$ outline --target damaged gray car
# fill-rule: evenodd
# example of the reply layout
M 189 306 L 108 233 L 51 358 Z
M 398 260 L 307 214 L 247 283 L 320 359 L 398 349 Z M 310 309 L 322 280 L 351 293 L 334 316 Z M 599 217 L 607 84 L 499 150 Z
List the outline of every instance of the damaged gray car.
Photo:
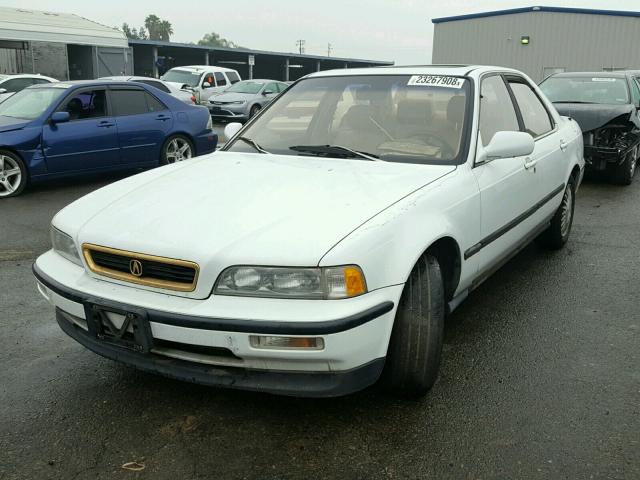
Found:
M 559 73 L 546 78 L 539 86 L 561 115 L 573 118 L 581 127 L 584 139 L 584 152 L 587 169 L 606 173 L 615 184 L 628 185 L 633 181 L 640 151 L 640 87 L 638 83 L 640 72 L 599 72 Z

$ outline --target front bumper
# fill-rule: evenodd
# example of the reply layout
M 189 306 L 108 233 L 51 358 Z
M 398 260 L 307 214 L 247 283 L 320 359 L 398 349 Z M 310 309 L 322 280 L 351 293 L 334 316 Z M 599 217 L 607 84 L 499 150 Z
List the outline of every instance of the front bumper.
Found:
M 369 307 L 336 319 L 320 321 L 282 321 L 263 319 L 232 318 L 192 315 L 187 307 L 180 313 L 150 307 L 146 301 L 132 302 L 131 292 L 142 292 L 136 288 L 117 285 L 76 272 L 80 277 L 64 284 L 45 272 L 38 262 L 33 267 L 40 292 L 56 309 L 56 318 L 63 331 L 89 349 L 105 357 L 166 376 L 203 384 L 297 396 L 328 397 L 349 394 L 373 384 L 381 374 L 395 311 L 393 298 L 401 293 L 401 288 L 390 287 L 383 297 L 379 292 L 368 303 Z M 96 305 L 109 307 L 112 311 L 137 312 L 151 331 L 148 349 L 135 350 L 108 342 L 96 334 L 90 309 Z M 261 349 L 251 347 L 249 337 L 255 335 L 316 336 L 323 337 L 325 348 L 317 351 Z M 155 294 L 161 307 L 169 296 L 143 292 L 146 296 Z M 48 251 L 42 264 L 49 268 L 51 258 L 57 254 Z M 84 271 L 61 258 L 73 270 Z M 211 300 L 188 300 L 202 304 Z M 128 290 L 129 297 L 116 294 Z M 293 300 L 302 307 L 310 304 Z M 232 298 L 239 303 L 248 299 Z M 102 290 L 105 295 L 96 295 L 97 290 Z M 180 299 L 179 304 L 185 305 L 185 299 Z
M 240 120 L 247 120 L 249 117 L 248 107 L 247 104 L 235 106 L 231 105 L 224 105 L 216 106 L 209 104 L 208 106 L 210 113 L 212 117 L 217 119 Z

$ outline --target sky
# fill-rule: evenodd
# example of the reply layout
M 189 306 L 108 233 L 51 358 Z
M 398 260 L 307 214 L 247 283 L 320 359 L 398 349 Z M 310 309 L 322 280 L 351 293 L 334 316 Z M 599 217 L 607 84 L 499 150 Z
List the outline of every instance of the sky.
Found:
M 226 0 L 211 2 L 181 2 L 162 0 L 55 0 L 0 0 L 0 6 L 73 13 L 109 26 L 120 26 L 124 22 L 136 27 L 143 25 L 145 16 L 152 13 L 171 22 L 174 30 L 171 40 L 178 42 L 196 42 L 209 32 L 214 31 L 237 44 L 250 48 L 287 52 L 296 51 L 296 41 L 303 38 L 306 42 L 306 53 L 326 56 L 328 44 L 332 45 L 331 56 L 394 61 L 398 64 L 422 64 L 431 62 L 433 28 L 431 18 L 537 5 L 533 1 L 509 0 L 325 0 L 318 1 L 274 0 L 267 2 L 252 0 Z M 608 0 L 604 5 L 602 0 L 544 0 L 542 5 L 553 6 L 622 10 L 640 10 L 639 0 Z

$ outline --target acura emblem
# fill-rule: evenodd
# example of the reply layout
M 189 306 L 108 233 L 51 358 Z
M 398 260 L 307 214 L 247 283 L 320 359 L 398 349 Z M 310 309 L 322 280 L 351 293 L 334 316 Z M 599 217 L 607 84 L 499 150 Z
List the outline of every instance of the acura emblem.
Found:
M 142 263 L 139 260 L 133 259 L 129 261 L 129 269 L 131 274 L 137 277 L 143 276 L 142 275 L 143 271 L 142 267 Z

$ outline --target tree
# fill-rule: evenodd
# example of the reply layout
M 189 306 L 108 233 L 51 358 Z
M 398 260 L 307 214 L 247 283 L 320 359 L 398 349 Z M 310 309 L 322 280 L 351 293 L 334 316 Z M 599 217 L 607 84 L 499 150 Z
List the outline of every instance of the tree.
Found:
M 174 32 L 171 24 L 169 21 L 160 19 L 159 17 L 154 14 L 151 14 L 146 17 L 145 22 L 145 26 L 148 32 L 148 38 L 151 40 L 170 41 L 170 37 Z
M 127 23 L 123 23 L 121 29 L 124 34 L 130 39 L 137 39 L 144 40 L 148 39 L 147 33 L 144 27 L 140 27 L 139 29 L 131 28 Z
M 238 48 L 239 46 L 233 42 L 221 37 L 218 33 L 212 32 L 204 35 L 202 39 L 198 43 L 198 45 L 205 46 L 215 47 L 230 48 Z

